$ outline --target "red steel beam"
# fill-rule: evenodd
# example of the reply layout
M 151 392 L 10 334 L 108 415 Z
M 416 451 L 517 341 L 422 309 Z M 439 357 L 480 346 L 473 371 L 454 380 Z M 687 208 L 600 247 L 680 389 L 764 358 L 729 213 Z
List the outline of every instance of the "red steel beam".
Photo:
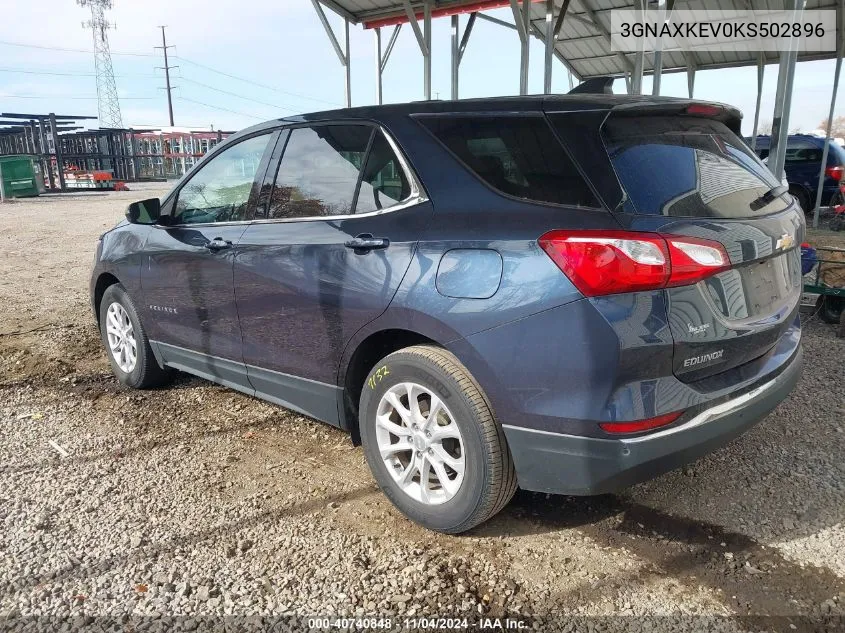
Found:
M 443 17 L 508 7 L 510 6 L 510 0 L 479 0 L 469 4 L 432 9 L 432 18 Z M 368 21 L 363 23 L 365 29 L 369 29 L 390 26 L 407 23 L 409 21 L 406 13 L 400 15 Z M 423 19 L 423 11 L 415 12 L 415 17 L 420 20 Z M 545 0 L 531 0 L 532 3 L 542 2 Z

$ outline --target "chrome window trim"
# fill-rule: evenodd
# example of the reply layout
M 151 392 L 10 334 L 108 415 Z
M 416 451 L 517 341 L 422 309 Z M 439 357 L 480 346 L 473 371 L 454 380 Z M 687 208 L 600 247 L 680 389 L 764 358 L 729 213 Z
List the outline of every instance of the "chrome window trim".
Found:
M 411 191 L 408 197 L 389 207 L 370 212 L 323 216 L 309 216 L 293 218 L 266 218 L 226 222 L 195 223 L 189 224 L 178 224 L 166 226 L 157 224 L 151 225 L 157 228 L 165 229 L 258 224 L 323 221 L 370 217 L 405 209 L 428 201 L 429 197 L 425 193 L 417 176 L 398 144 L 389 132 L 380 124 L 365 120 L 358 122 L 353 120 L 336 122 L 330 121 L 320 123 L 331 125 L 364 125 L 374 128 L 383 134 L 399 162 L 400 167 L 408 180 Z M 280 128 L 275 131 L 280 131 L 305 127 L 311 127 L 311 124 L 298 123 Z

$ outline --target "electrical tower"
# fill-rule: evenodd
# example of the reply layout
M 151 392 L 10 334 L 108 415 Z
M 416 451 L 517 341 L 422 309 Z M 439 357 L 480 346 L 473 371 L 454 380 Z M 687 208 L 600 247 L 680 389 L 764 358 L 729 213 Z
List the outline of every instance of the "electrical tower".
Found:
M 82 7 L 89 7 L 91 11 L 91 20 L 83 23 L 83 27 L 92 29 L 94 47 L 96 85 L 97 89 L 99 122 L 102 127 L 115 128 L 123 128 L 119 102 L 112 64 L 107 31 L 112 26 L 105 18 L 105 11 L 112 8 L 112 0 L 76 0 L 78 5 Z

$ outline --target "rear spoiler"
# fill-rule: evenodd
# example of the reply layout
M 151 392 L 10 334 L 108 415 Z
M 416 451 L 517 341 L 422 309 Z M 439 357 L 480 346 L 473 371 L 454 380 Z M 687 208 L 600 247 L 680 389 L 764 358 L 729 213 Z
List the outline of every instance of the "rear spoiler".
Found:
M 652 100 L 646 99 L 637 102 L 621 104 L 611 108 L 609 116 L 635 116 L 668 115 L 693 116 L 695 117 L 713 119 L 724 123 L 732 132 L 741 137 L 741 129 L 742 115 L 741 111 L 734 107 L 723 103 L 693 101 L 685 99 L 672 99 L 656 97 Z
M 722 122 L 737 135 L 741 136 L 741 128 L 742 112 L 727 104 L 661 97 L 650 98 L 642 95 L 638 100 L 611 107 L 609 114 L 615 116 L 674 115 L 695 116 L 705 118 L 711 118 Z M 600 76 L 587 79 L 566 94 L 570 95 L 607 94 L 613 94 L 612 87 L 615 78 L 610 76 Z

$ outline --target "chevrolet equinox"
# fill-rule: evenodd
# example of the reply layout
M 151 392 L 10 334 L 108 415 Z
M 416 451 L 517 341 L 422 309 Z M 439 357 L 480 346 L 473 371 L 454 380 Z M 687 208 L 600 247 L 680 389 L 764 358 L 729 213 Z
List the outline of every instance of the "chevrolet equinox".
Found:
M 214 148 L 166 197 L 130 204 L 125 220 L 100 238 L 90 287 L 92 303 L 113 371 L 122 384 L 139 389 L 162 385 L 175 368 L 341 427 L 360 443 L 377 484 L 402 513 L 430 529 L 452 533 L 467 531 L 503 509 L 517 489 L 586 496 L 617 490 L 692 461 L 742 433 L 782 401 L 798 381 L 802 357 L 798 312 L 804 213 L 739 136 L 741 113 L 730 106 L 669 98 L 576 94 L 361 107 L 276 120 L 244 130 Z

